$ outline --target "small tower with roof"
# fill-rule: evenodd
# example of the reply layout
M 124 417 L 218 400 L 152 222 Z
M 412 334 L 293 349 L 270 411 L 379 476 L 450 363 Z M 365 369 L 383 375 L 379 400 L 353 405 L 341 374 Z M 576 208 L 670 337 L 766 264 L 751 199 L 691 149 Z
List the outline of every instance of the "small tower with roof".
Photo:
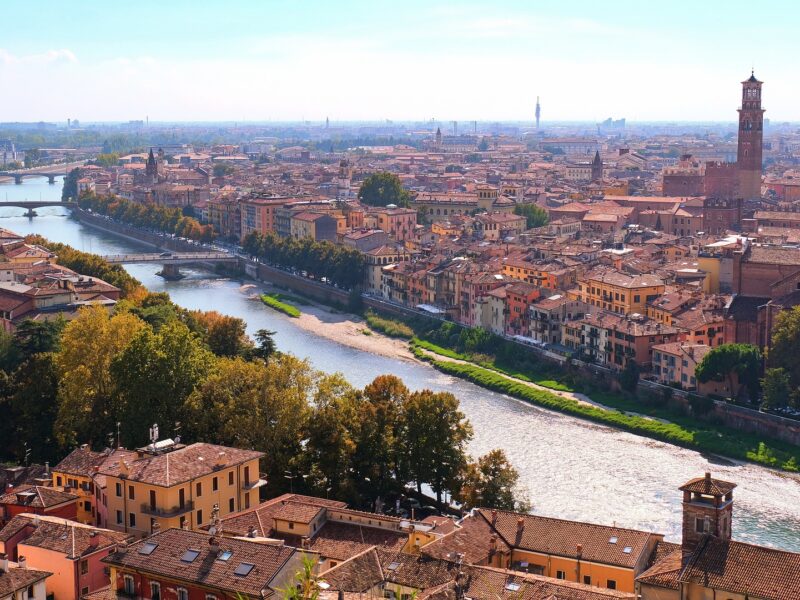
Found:
M 441 149 L 442 145 L 442 135 L 441 130 L 438 126 L 436 131 L 435 138 L 435 146 L 437 150 Z
M 733 496 L 732 492 L 737 484 L 712 478 L 710 473 L 705 473 L 704 477 L 693 479 L 679 488 L 683 493 L 683 501 L 682 548 L 684 557 L 691 555 L 701 541 L 707 536 L 711 536 L 724 540 L 730 540 L 732 534 Z
M 603 162 L 600 156 L 599 151 L 596 151 L 591 167 L 591 180 L 594 182 L 598 181 L 602 181 L 603 177 Z
M 148 183 L 157 183 L 158 179 L 158 168 L 154 154 L 152 148 L 150 148 L 146 164 L 145 172 Z

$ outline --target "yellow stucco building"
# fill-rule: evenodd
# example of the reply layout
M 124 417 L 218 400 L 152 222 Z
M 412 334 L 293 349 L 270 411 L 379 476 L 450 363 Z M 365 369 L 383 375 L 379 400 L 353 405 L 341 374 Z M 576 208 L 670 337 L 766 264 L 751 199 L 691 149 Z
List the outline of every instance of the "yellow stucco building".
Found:
M 102 474 L 106 476 L 108 528 L 144 536 L 159 528 L 179 527 L 195 530 L 210 522 L 212 510 L 216 504 L 222 516 L 247 508 L 259 502 L 259 488 L 266 483 L 259 475 L 259 461 L 265 453 L 202 443 L 186 446 L 177 445 L 157 450 L 151 446 L 138 450 L 134 460 L 121 459 L 104 467 Z

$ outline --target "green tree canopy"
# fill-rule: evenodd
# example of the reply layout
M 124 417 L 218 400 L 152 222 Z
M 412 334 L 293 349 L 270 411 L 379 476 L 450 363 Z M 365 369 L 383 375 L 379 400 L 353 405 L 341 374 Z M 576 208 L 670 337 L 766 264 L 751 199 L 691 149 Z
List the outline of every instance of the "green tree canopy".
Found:
M 758 396 L 759 378 L 761 367 L 761 353 L 757 347 L 746 344 L 724 344 L 714 348 L 707 353 L 695 369 L 695 374 L 699 382 L 706 382 L 712 380 L 728 382 L 732 397 L 738 397 L 741 391 L 746 388 L 752 399 Z M 738 378 L 738 387 L 735 385 Z
M 793 400 L 792 395 L 791 380 L 789 374 L 784 368 L 779 367 L 767 369 L 762 383 L 763 389 L 763 398 L 762 407 L 769 409 L 781 408 L 786 407 Z
M 768 351 L 767 360 L 768 366 L 772 368 L 782 368 L 789 377 L 791 390 L 798 390 L 800 386 L 800 350 L 800 306 L 796 306 L 791 309 L 782 311 L 778 314 L 772 331 L 771 346 Z
M 535 204 L 517 204 L 514 208 L 514 214 L 524 216 L 526 219 L 526 225 L 528 229 L 542 227 L 548 223 L 548 215 L 547 211 Z
M 519 478 L 518 472 L 510 463 L 503 450 L 495 449 L 472 463 L 468 465 L 458 497 L 461 502 L 468 508 L 479 507 L 488 507 L 509 510 L 518 510 L 526 508 L 526 502 L 515 497 L 515 491 Z
M 383 207 L 392 204 L 403 207 L 409 206 L 409 194 L 402 186 L 402 184 L 398 176 L 392 173 L 385 171 L 381 171 L 370 175 L 363 181 L 359 189 L 358 198 L 367 205 Z
M 405 399 L 402 408 L 403 441 L 401 451 L 405 460 L 405 468 L 400 470 L 406 477 L 416 482 L 418 491 L 422 494 L 422 484 L 429 483 L 437 496 L 437 500 L 441 502 L 442 492 L 456 490 L 459 478 L 463 473 L 467 463 L 466 444 L 472 437 L 472 427 L 459 408 L 459 402 L 452 394 L 445 392 L 436 393 L 429 390 L 423 390 L 409 394 Z

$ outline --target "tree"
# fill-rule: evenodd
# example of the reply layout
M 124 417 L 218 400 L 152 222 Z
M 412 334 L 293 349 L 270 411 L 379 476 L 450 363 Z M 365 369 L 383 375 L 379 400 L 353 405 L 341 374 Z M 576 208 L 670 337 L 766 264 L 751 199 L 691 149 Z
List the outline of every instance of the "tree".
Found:
M 265 362 L 268 362 L 270 358 L 277 350 L 277 346 L 273 336 L 277 333 L 266 329 L 259 329 L 255 334 L 256 344 L 250 351 L 251 357 L 256 357 L 261 359 Z
M 477 148 L 479 151 L 484 152 L 488 150 L 489 148 L 489 142 L 487 138 L 482 136 L 478 144 Z
M 385 171 L 381 171 L 370 175 L 363 181 L 359 189 L 358 198 L 367 205 L 383 207 L 392 204 L 399 206 L 406 207 L 409 205 L 409 193 L 404 189 L 398 176 L 392 173 Z
M 235 171 L 232 165 L 224 163 L 218 163 L 213 166 L 213 177 L 223 177 L 231 174 Z
M 320 589 L 315 572 L 317 563 L 313 556 L 302 554 L 302 568 L 295 574 L 294 581 L 285 588 L 279 590 L 282 596 L 282 600 L 318 600 L 320 593 Z
M 331 495 L 339 499 L 345 499 L 360 504 L 360 500 L 353 476 L 353 462 L 359 436 L 361 403 L 365 401 L 360 391 L 355 389 L 339 374 L 323 376 L 318 383 L 307 422 L 305 436 L 307 440 L 302 464 L 295 465 L 308 476 L 306 483 L 311 491 L 319 495 Z
M 767 363 L 770 368 L 782 368 L 789 377 L 791 388 L 796 390 L 800 385 L 800 342 L 800 306 L 796 306 L 791 309 L 782 311 L 778 314 L 775 324 L 772 330 L 771 345 L 768 352 Z
M 78 195 L 77 186 L 77 182 L 80 177 L 80 168 L 74 168 L 66 175 L 64 181 L 62 189 L 62 201 L 66 201 L 72 199 L 76 199 Z
M 526 217 L 526 226 L 529 229 L 545 226 L 548 222 L 548 215 L 547 211 L 535 204 L 517 204 L 514 208 L 514 214 Z
M 737 398 L 744 387 L 752 398 L 758 397 L 759 377 L 761 366 L 761 353 L 757 347 L 746 344 L 723 344 L 710 350 L 696 367 L 695 372 L 698 381 L 705 382 L 712 380 L 721 381 L 727 380 L 732 397 Z M 739 385 L 736 389 L 735 378 L 738 379 Z
M 205 348 L 200 338 L 181 322 L 173 320 L 163 325 L 157 333 L 149 328 L 142 328 L 126 347 L 112 361 L 110 369 L 120 402 L 121 420 L 127 425 L 122 436 L 126 445 L 133 446 L 146 443 L 149 426 L 154 423 L 159 423 L 166 429 L 183 419 L 183 404 L 195 388 L 207 375 L 214 364 L 214 355 Z
M 364 395 L 366 402 L 359 403 L 359 426 L 356 452 L 354 458 L 354 468 L 361 495 L 370 500 L 384 498 L 389 494 L 398 491 L 402 486 L 397 477 L 399 445 L 403 443 L 401 432 L 400 412 L 409 391 L 398 377 L 391 375 L 380 375 L 364 388 Z
M 520 501 L 515 498 L 515 490 L 519 477 L 518 473 L 508 460 L 503 450 L 495 449 L 467 466 L 461 489 L 458 496 L 460 501 L 468 508 L 479 507 L 485 507 L 509 510 L 521 510 L 528 507 L 523 506 L 527 502 Z
M 105 443 L 107 432 L 114 431 L 120 416 L 114 380 L 111 373 L 111 364 L 136 336 L 147 327 L 145 323 L 132 314 L 123 312 L 110 317 L 105 307 L 94 306 L 81 309 L 77 318 L 67 324 L 62 334 L 60 348 L 54 357 L 60 378 L 58 390 L 58 415 L 55 426 L 55 434 L 62 447 L 70 447 L 80 442 L 99 445 Z
M 195 320 L 198 333 L 214 354 L 221 356 L 243 356 L 252 348 L 252 343 L 246 335 L 245 323 L 242 319 L 221 314 L 216 311 L 192 311 L 190 316 Z
M 619 382 L 623 390 L 633 393 L 636 391 L 640 375 L 639 367 L 635 360 L 629 359 L 623 369 L 618 376 Z
M 762 381 L 763 391 L 763 396 L 762 407 L 766 409 L 782 408 L 787 406 L 789 402 L 791 394 L 791 383 L 789 373 L 783 368 L 779 367 L 765 370 L 765 375 Z
M 13 433 L 7 440 L 10 444 L 6 450 L 20 460 L 25 459 L 22 441 L 27 441 L 31 450 L 30 461 L 40 462 L 57 460 L 61 454 L 58 443 L 54 436 L 54 427 L 58 412 L 58 372 L 54 359 L 54 354 L 49 351 L 31 356 L 17 369 L 10 383 L 11 394 L 8 406 L 8 412 L 4 412 L 5 417 L 13 426 Z
M 422 390 L 408 395 L 403 403 L 402 410 L 403 463 L 400 470 L 405 475 L 404 479 L 411 479 L 416 482 L 418 492 L 422 493 L 422 483 L 428 483 L 436 494 L 439 502 L 444 491 L 457 491 L 459 476 L 463 473 L 467 463 L 466 444 L 472 437 L 472 428 L 459 408 L 459 403 L 454 395 L 446 392 L 436 393 L 429 390 Z
M 289 487 L 284 475 L 298 455 L 302 454 L 301 437 L 305 429 L 308 412 L 308 395 L 313 386 L 316 375 L 307 362 L 285 354 L 279 354 L 267 364 L 247 361 L 239 357 L 218 359 L 212 371 L 187 398 L 183 412 L 189 438 L 243 448 L 251 448 L 265 452 L 269 459 L 266 465 L 270 490 L 278 493 Z
M 57 350 L 60 336 L 66 324 L 62 316 L 52 321 L 35 321 L 27 319 L 21 322 L 13 334 L 9 335 L 4 333 L 3 337 L 0 363 L 0 367 L 9 372 L 14 371 L 18 366 L 37 354 L 51 352 Z

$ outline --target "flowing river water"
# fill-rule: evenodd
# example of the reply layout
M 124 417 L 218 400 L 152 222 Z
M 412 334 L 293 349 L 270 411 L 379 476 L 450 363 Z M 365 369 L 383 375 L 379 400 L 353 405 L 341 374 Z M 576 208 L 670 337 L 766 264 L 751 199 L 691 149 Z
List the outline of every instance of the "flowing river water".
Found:
M 215 310 L 244 319 L 250 333 L 261 328 L 275 330 L 278 348 L 308 359 L 316 368 L 328 372 L 341 371 L 355 386 L 363 386 L 379 374 L 390 373 L 401 377 L 411 389 L 425 388 L 453 392 L 476 432 L 469 451 L 476 456 L 501 446 L 521 473 L 521 482 L 537 514 L 662 532 L 672 541 L 680 541 L 681 495 L 677 488 L 687 480 L 711 470 L 714 476 L 739 483 L 734 493 L 734 538 L 800 552 L 800 478 L 754 465 L 732 463 L 532 406 L 440 373 L 425 364 L 371 354 L 342 345 L 299 328 L 289 318 L 265 307 L 254 297 L 261 286 L 249 287 L 254 282 L 233 280 L 202 270 L 184 270 L 188 277 L 170 283 L 155 275 L 161 265 L 127 265 L 128 271 L 153 291 L 167 291 L 175 302 L 189 309 Z M 26 218 L 21 209 L 0 208 L 0 226 L 22 234 L 37 233 L 87 252 L 113 254 L 137 250 L 136 245 L 70 220 L 67 209 L 57 207 L 38 209 L 39 217 Z M 25 180 L 22 185 L 0 182 L 0 201 L 60 199 L 61 179 L 54 186 L 39 178 Z

